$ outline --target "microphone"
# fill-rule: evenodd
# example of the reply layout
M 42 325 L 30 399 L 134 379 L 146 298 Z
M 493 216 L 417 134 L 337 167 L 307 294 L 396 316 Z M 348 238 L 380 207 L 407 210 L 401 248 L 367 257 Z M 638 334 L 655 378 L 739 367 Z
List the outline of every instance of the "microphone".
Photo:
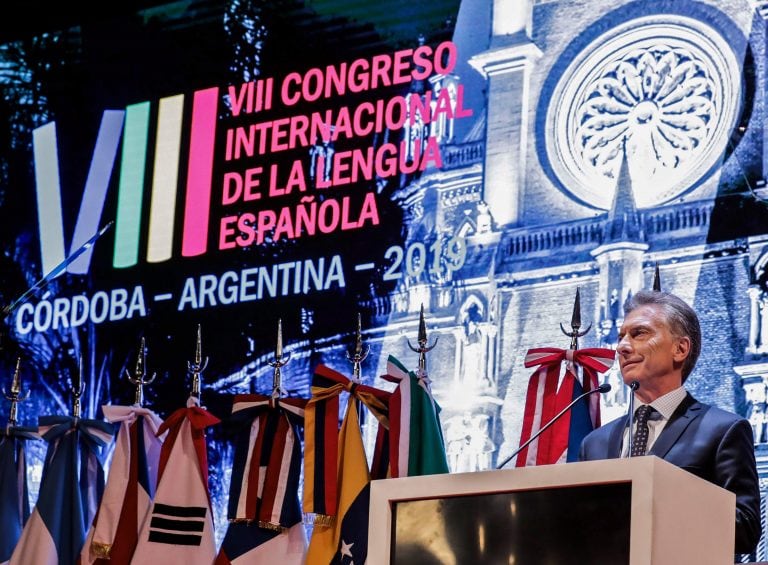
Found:
M 547 424 L 542 427 L 532 436 L 516 449 L 512 454 L 496 467 L 497 470 L 501 469 L 522 451 L 526 447 L 536 439 L 566 413 L 577 403 L 588 396 L 597 393 L 603 394 L 610 391 L 612 386 L 608 383 L 604 383 L 599 386 L 583 393 L 573 400 L 562 410 L 550 420 Z
M 628 404 L 629 417 L 628 420 L 629 431 L 628 436 L 628 453 L 627 457 L 631 457 L 633 448 L 633 434 L 635 413 L 634 406 L 634 392 L 639 389 L 640 383 L 636 380 L 634 380 L 629 383 L 628 387 L 630 388 L 630 396 Z

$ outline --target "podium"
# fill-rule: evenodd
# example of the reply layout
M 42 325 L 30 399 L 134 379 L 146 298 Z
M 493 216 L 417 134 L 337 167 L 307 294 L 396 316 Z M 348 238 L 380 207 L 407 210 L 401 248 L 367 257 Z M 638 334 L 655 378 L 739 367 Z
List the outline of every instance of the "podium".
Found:
M 469 565 L 497 564 L 652 565 L 721 565 L 734 563 L 735 495 L 652 455 L 638 458 L 573 463 L 495 471 L 379 480 L 371 482 L 368 565 L 442 564 Z

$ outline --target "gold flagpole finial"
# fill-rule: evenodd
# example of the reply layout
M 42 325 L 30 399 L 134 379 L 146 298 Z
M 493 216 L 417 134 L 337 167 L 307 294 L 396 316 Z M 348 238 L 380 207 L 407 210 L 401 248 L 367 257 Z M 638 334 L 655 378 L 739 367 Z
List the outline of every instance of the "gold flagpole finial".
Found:
M 570 349 L 574 350 L 578 350 L 578 338 L 582 337 L 590 331 L 591 327 L 591 322 L 584 331 L 580 331 L 581 325 L 580 291 L 578 287 L 577 287 L 573 310 L 571 324 L 571 332 L 567 331 L 561 322 L 560 325 L 561 330 L 566 336 L 571 337 Z
M 362 338 L 361 319 L 360 313 L 357 314 L 357 325 L 355 337 L 355 346 L 353 354 L 348 351 L 345 353 L 347 360 L 353 364 L 353 380 L 358 383 L 361 383 L 361 364 L 367 357 L 370 351 L 370 346 L 367 345 L 363 346 Z
M 426 354 L 436 346 L 438 339 L 437 337 L 431 346 L 427 346 L 428 341 L 424 311 L 424 307 L 422 303 L 420 313 L 418 335 L 417 339 L 418 347 L 414 347 L 408 339 L 408 345 L 411 350 L 419 354 L 418 369 L 419 376 L 424 376 L 427 374 L 426 365 Z
M 30 392 L 28 389 L 22 396 L 21 391 L 20 366 L 21 358 L 17 357 L 16 364 L 11 386 L 10 393 L 6 392 L 5 388 L 2 389 L 4 397 L 11 402 L 10 412 L 9 416 L 8 427 L 16 426 L 18 421 L 18 403 L 25 401 L 29 396 Z
M 135 387 L 135 399 L 134 404 L 138 406 L 142 406 L 144 401 L 143 392 L 143 387 L 152 383 L 156 377 L 156 373 L 153 373 L 151 377 L 147 380 L 146 361 L 146 346 L 145 339 L 143 336 L 140 341 L 140 345 L 133 374 L 129 373 L 126 369 L 125 374 L 127 378 Z
M 284 355 L 283 350 L 282 325 L 281 319 L 278 320 L 277 336 L 274 361 L 268 363 L 274 368 L 273 377 L 273 382 L 272 399 L 278 399 L 282 393 L 282 383 L 281 368 L 287 364 L 290 360 L 290 355 Z
M 81 416 L 82 408 L 80 400 L 85 390 L 85 383 L 83 378 L 82 365 L 82 355 L 78 355 L 78 366 L 77 371 L 73 377 L 71 390 L 73 401 L 72 416 L 78 420 Z
M 197 327 L 195 353 L 194 360 L 190 362 L 187 362 L 188 369 L 188 373 L 192 375 L 192 390 L 190 394 L 199 401 L 201 396 L 202 376 L 203 371 L 207 368 L 209 360 L 208 357 L 203 358 L 202 351 L 201 326 L 199 323 Z

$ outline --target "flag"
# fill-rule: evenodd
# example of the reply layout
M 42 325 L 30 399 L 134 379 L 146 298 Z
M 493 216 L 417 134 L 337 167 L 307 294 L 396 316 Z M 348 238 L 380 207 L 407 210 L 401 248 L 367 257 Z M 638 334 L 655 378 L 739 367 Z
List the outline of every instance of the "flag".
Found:
M 138 533 L 150 508 L 155 489 L 162 439 L 156 436 L 162 421 L 154 412 L 140 406 L 116 406 L 108 405 L 102 407 L 106 419 L 119 427 L 107 483 L 97 514 L 90 529 L 81 553 L 81 564 L 117 565 L 130 563 L 138 538 Z
M 158 473 L 158 484 L 151 510 L 144 521 L 133 558 L 132 563 L 142 565 L 149 563 L 169 564 L 180 563 L 187 565 L 212 564 L 216 556 L 212 512 L 208 489 L 208 468 L 205 429 L 219 422 L 214 416 L 199 406 L 196 397 L 190 397 L 185 408 L 178 409 L 170 415 L 158 430 L 158 434 L 168 433 L 161 449 Z
M 27 478 L 27 469 L 24 446 L 25 439 L 39 439 L 35 429 L 11 426 L 0 430 L 0 563 L 7 563 L 21 535 L 22 530 L 29 517 L 30 511 Z
M 527 351 L 524 367 L 538 367 L 530 379 L 527 391 L 520 445 L 524 443 L 582 393 L 599 386 L 597 374 L 608 370 L 613 364 L 615 352 L 609 349 L 595 348 L 576 350 L 565 350 L 554 348 L 538 348 Z M 516 467 L 551 464 L 566 461 L 576 461 L 581 440 L 592 430 L 600 426 L 599 395 L 590 395 L 557 421 L 537 439 L 519 453 L 516 462 Z M 562 360 L 567 362 L 564 376 L 558 388 Z M 581 379 L 576 375 L 581 372 Z
M 419 375 L 408 371 L 394 356 L 388 356 L 387 373 L 381 378 L 398 384 L 392 395 L 389 404 L 390 434 L 390 455 L 391 477 L 399 477 L 445 473 L 449 473 L 444 440 L 439 415 L 440 409 L 432 396 L 427 375 Z
M 104 474 L 101 457 L 102 448 L 113 438 L 113 426 L 105 422 L 64 416 L 47 416 L 40 418 L 38 432 L 49 444 L 45 458 L 38 500 L 37 504 L 10 559 L 11 565 L 68 565 L 76 563 L 85 539 L 87 529 L 97 509 L 104 486 Z
M 312 397 L 306 407 L 304 512 L 315 515 L 314 527 L 307 555 L 306 565 L 327 565 L 331 563 L 365 563 L 367 554 L 369 491 L 370 476 L 359 423 L 356 400 L 360 400 L 379 421 L 380 426 L 388 427 L 387 404 L 390 396 L 387 392 L 353 382 L 330 368 L 321 365 L 316 368 L 312 384 Z M 344 391 L 350 392 L 345 415 L 339 432 L 338 423 L 339 395 Z M 387 443 L 377 441 L 378 446 Z
M 231 417 L 227 423 L 236 434 L 235 449 L 228 509 L 229 526 L 216 561 L 216 565 L 241 564 L 255 565 L 279 563 L 288 565 L 304 563 L 307 542 L 298 497 L 301 460 L 301 443 L 299 428 L 303 423 L 306 400 L 295 398 L 274 399 L 260 394 L 235 395 Z

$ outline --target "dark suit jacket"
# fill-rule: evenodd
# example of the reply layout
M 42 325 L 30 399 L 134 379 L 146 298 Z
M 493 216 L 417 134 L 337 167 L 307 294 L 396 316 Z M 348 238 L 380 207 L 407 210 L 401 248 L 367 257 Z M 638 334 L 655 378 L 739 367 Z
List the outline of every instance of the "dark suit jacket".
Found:
M 747 420 L 729 412 L 701 403 L 688 394 L 657 438 L 648 454 L 659 457 L 736 494 L 736 553 L 749 553 L 754 551 L 761 534 L 759 483 L 756 468 L 752 428 Z M 595 460 L 621 457 L 623 435 L 629 418 L 625 415 L 593 431 L 583 440 L 578 460 Z

